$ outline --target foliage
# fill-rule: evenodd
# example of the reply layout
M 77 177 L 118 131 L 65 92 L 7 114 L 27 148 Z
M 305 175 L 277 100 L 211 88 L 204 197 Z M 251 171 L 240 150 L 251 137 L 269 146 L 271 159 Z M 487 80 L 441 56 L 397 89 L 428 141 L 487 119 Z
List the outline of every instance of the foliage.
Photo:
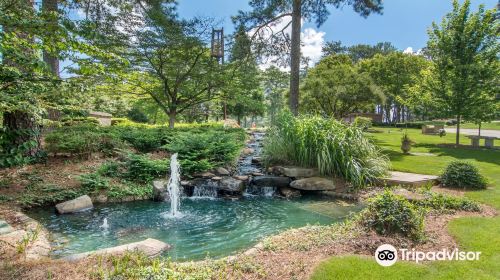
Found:
M 370 200 L 367 208 L 364 212 L 362 216 L 363 223 L 368 227 L 373 229 L 378 233 L 383 235 L 392 234 L 400 234 L 418 241 L 422 239 L 424 235 L 424 213 L 401 196 L 398 196 L 387 190 Z
M 153 180 L 158 178 L 165 177 L 169 169 L 169 160 L 158 160 L 150 159 L 149 156 L 145 155 L 128 154 L 126 158 L 125 165 L 127 172 L 123 175 L 128 179 L 133 181 L 142 182 L 149 182 Z
M 37 139 L 37 132 L 28 129 L 26 130 L 19 129 L 17 130 L 8 130 L 4 128 L 0 128 L 0 168 L 9 167 L 27 164 L 34 162 L 43 160 L 44 156 L 43 152 L 39 151 L 33 156 L 28 156 L 27 153 L 32 149 L 38 146 L 38 144 L 36 140 L 25 141 L 25 142 L 18 144 L 14 144 L 18 138 L 26 138 Z
M 45 138 L 47 152 L 52 153 L 67 153 L 79 155 L 84 154 L 88 156 L 93 153 L 100 152 L 106 155 L 110 155 L 114 154 L 116 150 L 124 147 L 124 143 L 114 134 L 110 132 L 107 128 L 101 127 L 97 127 L 93 125 L 77 125 L 79 126 L 63 127 L 55 130 L 47 134 Z
M 365 131 L 372 127 L 372 119 L 367 117 L 359 117 L 359 116 L 355 118 L 353 123 L 352 124 L 352 125 L 360 128 L 364 131 Z
M 162 127 L 152 127 L 133 125 L 120 125 L 122 126 L 115 127 L 114 131 L 119 138 L 127 142 L 133 146 L 137 151 L 144 153 L 155 151 L 160 149 L 162 145 L 166 144 L 166 139 L 170 132 L 168 128 Z
M 129 181 L 121 181 L 121 184 L 115 184 L 111 185 L 109 189 L 107 189 L 106 193 L 109 198 L 114 199 L 120 199 L 125 197 L 132 196 L 142 198 L 147 198 L 152 196 L 152 187 L 148 184 L 142 184 L 144 183 L 139 184 Z
M 333 55 L 324 58 L 313 68 L 309 70 L 308 74 L 304 82 L 302 98 L 303 108 L 303 112 L 314 112 L 340 119 L 346 116 L 350 113 L 362 111 L 372 111 L 376 103 L 382 103 L 384 100 L 384 94 L 375 84 L 367 73 L 362 73 L 346 55 Z
M 412 203 L 420 207 L 427 207 L 434 210 L 444 211 L 449 210 L 460 210 L 474 212 L 478 212 L 482 210 L 479 204 L 469 199 L 465 198 L 458 197 L 427 191 L 423 194 L 427 197 L 422 200 L 417 200 Z
M 101 190 L 110 188 L 109 187 L 109 180 L 102 178 L 99 174 L 95 173 L 90 173 L 88 174 L 84 174 L 82 175 L 78 178 L 81 184 L 81 191 L 84 193 L 88 194 Z
M 140 108 L 134 107 L 127 113 L 127 117 L 132 121 L 140 123 L 146 123 L 149 121 L 148 117 Z
M 289 81 L 288 74 L 275 66 L 272 66 L 264 71 L 262 79 L 266 102 L 268 115 L 271 123 L 274 123 L 276 117 L 285 107 L 285 92 L 289 86 Z
M 414 142 L 409 136 L 407 132 L 404 132 L 402 137 L 401 140 L 401 149 L 405 154 L 409 152 L 411 150 L 411 146 L 415 143 Z
M 478 168 L 471 163 L 464 161 L 455 160 L 450 163 L 446 168 L 440 177 L 441 184 L 446 187 L 454 187 L 468 189 L 483 189 L 487 187 L 487 182 L 485 178 L 480 174 Z
M 500 51 L 500 44 L 498 40 L 500 29 L 500 22 L 496 14 L 496 9 L 485 10 L 484 5 L 480 5 L 477 12 L 470 12 L 470 0 L 466 0 L 461 6 L 458 0 L 453 0 L 453 10 L 445 16 L 439 25 L 434 22 L 429 32 L 429 40 L 427 44 L 428 53 L 435 65 L 433 69 L 433 91 L 435 100 L 442 105 L 441 111 L 447 115 L 451 115 L 457 118 L 459 124 L 463 118 L 468 119 L 481 116 L 477 116 L 477 110 L 484 110 L 483 105 L 493 102 L 499 102 L 495 98 L 498 93 L 498 77 L 500 77 L 500 63 L 497 56 Z M 459 125 L 457 125 L 456 144 L 459 145 Z
M 181 165 L 183 171 L 189 174 L 196 172 L 205 171 L 215 167 L 233 163 L 239 154 L 242 144 L 239 133 L 221 133 L 217 131 L 206 131 L 208 132 L 197 133 L 185 132 L 177 133 L 170 143 L 165 146 L 168 151 L 174 153 L 179 153 L 179 157 Z M 240 129 L 235 129 L 234 132 L 243 131 Z
M 318 117 L 305 117 L 295 118 L 288 112 L 281 114 L 276 124 L 269 130 L 264 147 L 264 156 L 268 162 L 285 162 L 311 167 L 317 167 L 321 174 L 338 176 L 342 177 L 356 187 L 361 187 L 373 182 L 387 171 L 389 163 L 385 156 L 381 154 L 379 150 L 369 139 L 365 137 L 362 130 L 356 127 L 347 125 L 332 119 L 326 119 Z
M 377 54 L 385 55 L 398 50 L 389 42 L 380 42 L 375 45 L 360 44 L 349 46 L 342 46 L 342 41 L 333 41 L 331 42 L 326 42 L 322 49 L 323 57 L 324 57 L 336 54 L 346 54 L 353 60 L 351 61 L 357 62 L 363 59 L 367 59 L 371 58 Z
M 28 186 L 25 191 L 21 196 L 16 199 L 19 204 L 24 208 L 28 208 L 49 205 L 53 205 L 60 202 L 75 198 L 85 193 L 81 193 L 77 190 L 67 189 L 57 186 L 49 184 L 43 184 L 39 182 L 38 183 L 34 183 Z
M 99 122 L 97 118 L 91 117 L 67 117 L 69 118 L 64 118 L 60 120 L 61 125 L 66 126 L 76 126 L 80 125 L 89 126 L 98 126 L 99 124 Z
M 422 56 L 418 55 L 406 54 L 399 52 L 392 52 L 386 55 L 376 54 L 373 58 L 364 60 L 359 63 L 360 71 L 368 73 L 375 83 L 382 91 L 386 97 L 386 101 L 383 108 L 386 121 L 391 123 L 398 122 L 404 122 L 406 119 L 403 106 L 407 105 L 405 102 L 408 98 L 410 94 L 409 88 L 415 84 L 418 80 L 422 70 L 428 67 L 429 62 Z M 390 113 L 394 108 L 394 113 Z

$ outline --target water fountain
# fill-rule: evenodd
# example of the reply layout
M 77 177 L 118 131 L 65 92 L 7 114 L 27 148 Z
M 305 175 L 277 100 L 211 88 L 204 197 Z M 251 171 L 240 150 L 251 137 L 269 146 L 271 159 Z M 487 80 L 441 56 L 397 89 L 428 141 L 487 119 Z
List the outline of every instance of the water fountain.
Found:
M 171 156 L 170 164 L 171 172 L 167 187 L 169 199 L 171 204 L 170 216 L 175 218 L 180 216 L 180 210 L 179 212 L 180 204 L 180 198 L 181 194 L 180 187 L 180 167 L 177 159 L 178 155 L 177 152 Z
M 103 219 L 103 223 L 104 224 L 100 225 L 100 229 L 101 228 L 106 232 L 109 228 L 108 222 L 107 218 L 105 218 Z

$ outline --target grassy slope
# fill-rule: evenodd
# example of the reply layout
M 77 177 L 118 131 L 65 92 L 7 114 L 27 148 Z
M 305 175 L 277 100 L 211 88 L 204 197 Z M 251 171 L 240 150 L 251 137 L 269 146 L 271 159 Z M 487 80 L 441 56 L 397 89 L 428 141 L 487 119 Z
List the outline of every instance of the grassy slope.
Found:
M 500 279 L 500 217 L 493 218 L 464 218 L 453 220 L 447 229 L 458 240 L 462 250 L 482 251 L 481 260 L 476 262 L 453 261 L 449 262 L 435 262 L 424 265 L 418 265 L 411 263 L 400 263 L 388 268 L 379 266 L 374 259 L 356 256 L 334 257 L 320 265 L 316 270 L 312 278 L 316 280 L 323 279 Z M 485 191 L 468 192 L 467 196 L 500 209 L 500 150 L 475 150 L 448 148 L 436 146 L 441 143 L 454 143 L 455 135 L 450 133 L 445 137 L 422 135 L 418 129 L 408 129 L 410 136 L 416 143 L 412 152 L 419 153 L 431 153 L 437 156 L 413 155 L 403 155 L 399 149 L 401 134 L 399 130 L 383 128 L 380 133 L 371 133 L 372 138 L 384 149 L 391 159 L 393 170 L 408 171 L 426 174 L 439 174 L 449 161 L 456 159 L 464 159 L 474 162 L 491 183 L 491 188 Z M 468 143 L 466 137 L 461 137 L 461 143 Z

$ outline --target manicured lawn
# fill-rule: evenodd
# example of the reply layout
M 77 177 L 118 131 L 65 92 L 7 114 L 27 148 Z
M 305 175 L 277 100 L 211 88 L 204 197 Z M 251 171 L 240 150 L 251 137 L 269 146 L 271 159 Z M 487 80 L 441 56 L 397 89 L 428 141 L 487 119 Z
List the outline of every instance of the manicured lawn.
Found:
M 373 258 L 354 256 L 334 257 L 319 265 L 312 276 L 313 280 L 326 279 L 500 279 L 500 217 L 491 218 L 484 218 L 472 217 L 456 219 L 451 222 L 448 227 L 449 232 L 458 240 L 461 250 L 480 251 L 482 252 L 480 261 L 442 261 L 425 264 L 419 264 L 398 262 L 394 266 L 388 267 L 379 266 Z M 403 155 L 400 149 L 400 140 L 402 133 L 399 129 L 377 128 L 378 133 L 369 133 L 371 137 L 383 148 L 391 160 L 393 170 L 430 174 L 438 175 L 449 162 L 454 159 L 461 159 L 473 162 L 488 179 L 491 185 L 488 190 L 467 192 L 467 196 L 478 201 L 489 204 L 500 210 L 500 150 L 476 150 L 438 146 L 443 143 L 454 143 L 455 135 L 450 133 L 444 137 L 421 134 L 420 130 L 414 129 L 408 129 L 409 135 L 416 143 L 411 152 L 416 153 L 431 153 L 436 156 L 426 155 Z M 462 143 L 469 143 L 465 137 L 461 137 Z
M 497 122 L 484 123 L 481 125 L 481 129 L 492 130 L 500 130 L 500 123 L 499 121 L 495 121 Z M 478 125 L 471 123 L 463 123 L 461 126 L 461 128 L 473 129 L 477 129 L 478 127 Z M 452 128 L 456 126 L 454 126 L 447 126 L 447 128 Z
M 403 132 L 399 129 L 390 128 L 376 128 L 377 133 L 369 133 L 369 135 L 378 145 L 384 149 L 385 153 L 389 156 L 393 170 L 426 174 L 439 175 L 449 162 L 455 159 L 467 160 L 473 163 L 478 167 L 482 174 L 488 178 L 491 186 L 488 190 L 471 192 L 467 193 L 468 196 L 484 203 L 491 204 L 500 210 L 500 150 L 458 148 L 443 146 L 439 144 L 455 144 L 455 134 L 449 133 L 442 138 L 436 135 L 423 135 L 419 129 L 408 129 L 408 134 L 415 144 L 410 152 L 418 155 L 406 155 L 401 152 L 400 145 L 401 137 Z M 461 136 L 461 143 L 465 144 L 469 144 L 469 140 L 465 136 Z
M 456 237 L 461 246 L 460 250 L 482 251 L 480 261 L 441 261 L 424 264 L 418 264 L 406 262 L 398 262 L 394 265 L 390 267 L 383 267 L 377 264 L 372 257 L 349 256 L 341 257 L 334 257 L 326 261 L 316 268 L 311 279 L 315 280 L 334 279 L 500 279 L 500 271 L 499 267 L 500 259 L 500 253 L 499 249 L 500 239 L 500 217 L 494 218 L 463 218 L 454 220 L 450 223 L 449 228 L 450 233 Z

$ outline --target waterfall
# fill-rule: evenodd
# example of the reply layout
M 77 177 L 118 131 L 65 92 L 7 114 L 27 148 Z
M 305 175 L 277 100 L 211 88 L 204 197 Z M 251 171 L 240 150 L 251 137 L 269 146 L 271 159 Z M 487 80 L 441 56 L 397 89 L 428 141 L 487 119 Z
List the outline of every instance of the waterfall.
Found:
M 217 184 L 218 183 L 209 181 L 205 184 L 199 186 L 195 186 L 193 192 L 192 198 L 196 199 L 199 198 L 208 198 L 213 199 L 217 197 Z
M 171 172 L 167 187 L 168 191 L 168 195 L 170 200 L 171 206 L 170 215 L 173 217 L 178 217 L 180 214 L 179 207 L 180 209 L 180 198 L 181 194 L 180 187 L 180 168 L 179 164 L 177 160 L 178 154 L 176 153 L 171 156 L 170 164 Z

